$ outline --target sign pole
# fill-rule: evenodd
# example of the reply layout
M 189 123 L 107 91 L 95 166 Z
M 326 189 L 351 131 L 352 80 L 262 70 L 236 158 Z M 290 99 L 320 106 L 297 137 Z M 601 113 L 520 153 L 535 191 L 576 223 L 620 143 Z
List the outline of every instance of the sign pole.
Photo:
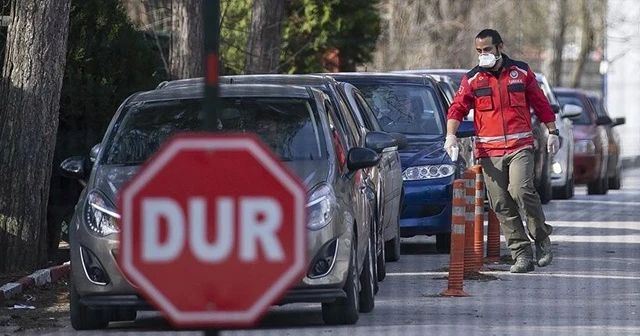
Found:
M 220 108 L 219 103 L 219 89 L 218 85 L 219 69 L 219 40 L 220 4 L 220 0 L 202 0 L 204 35 L 204 43 L 205 91 L 205 96 L 203 105 L 205 116 L 203 127 L 204 131 L 215 132 L 218 128 L 218 112 Z
M 204 43 L 205 91 L 205 96 L 203 104 L 204 116 L 203 130 L 209 132 L 216 132 L 218 123 L 219 97 L 218 77 L 219 73 L 219 44 L 220 0 L 203 0 L 202 4 L 204 35 Z M 204 336 L 220 336 L 220 331 L 217 329 L 204 330 Z

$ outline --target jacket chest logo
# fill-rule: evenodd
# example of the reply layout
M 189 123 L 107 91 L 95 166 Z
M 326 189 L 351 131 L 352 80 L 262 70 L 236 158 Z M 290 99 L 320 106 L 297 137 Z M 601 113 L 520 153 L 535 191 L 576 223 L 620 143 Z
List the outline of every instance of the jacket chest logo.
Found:
M 484 76 L 485 75 L 480 75 L 477 80 L 477 85 L 478 87 L 482 87 L 489 86 L 489 82 L 488 77 Z
M 523 79 L 519 78 L 520 76 L 520 74 L 515 70 L 511 70 L 509 74 L 510 78 L 508 83 L 509 85 L 514 84 L 524 84 L 524 83 Z

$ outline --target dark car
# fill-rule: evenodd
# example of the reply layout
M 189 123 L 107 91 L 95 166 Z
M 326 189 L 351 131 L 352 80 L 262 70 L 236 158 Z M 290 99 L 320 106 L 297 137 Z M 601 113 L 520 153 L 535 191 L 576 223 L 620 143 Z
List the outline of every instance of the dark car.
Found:
M 317 75 L 238 75 L 220 77 L 221 82 L 239 84 L 254 83 L 300 85 L 311 86 L 321 90 L 328 95 L 334 104 L 338 120 L 344 129 L 348 130 L 347 137 L 347 148 L 358 146 L 372 148 L 381 154 L 380 164 L 366 171 L 375 186 L 377 215 L 377 237 L 376 242 L 377 258 L 376 271 L 378 275 L 378 280 L 382 281 L 386 275 L 386 260 L 397 261 L 400 257 L 400 235 L 399 216 L 403 192 L 402 188 L 401 165 L 400 158 L 397 150 L 389 150 L 385 151 L 381 148 L 372 147 L 366 141 L 367 134 L 371 132 L 381 133 L 380 126 L 372 122 L 367 113 L 367 106 L 357 99 L 360 94 L 352 85 L 339 85 L 332 77 Z M 392 134 L 398 138 L 406 144 L 406 139 L 400 134 Z
M 546 144 L 547 132 L 545 127 L 540 123 L 535 113 L 531 113 L 532 123 L 532 132 L 534 136 L 534 161 L 535 165 L 534 176 L 534 184 L 543 204 L 547 204 L 551 200 L 553 195 L 552 184 L 552 157 L 547 153 Z M 409 70 L 397 71 L 403 73 L 424 74 L 446 76 L 454 80 L 456 93 L 459 88 L 460 82 L 468 70 L 460 69 L 419 69 L 417 70 Z M 468 115 L 472 118 L 472 114 Z
M 461 146 L 460 158 L 454 163 L 443 149 L 444 140 L 446 133 L 446 113 L 449 103 L 435 80 L 428 76 L 385 73 L 330 73 L 338 81 L 351 83 L 359 89 L 372 107 L 382 129 L 388 132 L 399 132 L 405 135 L 409 144 L 407 148 L 400 151 L 402 163 L 405 195 L 403 202 L 400 225 L 402 236 L 407 237 L 418 235 L 436 235 L 436 247 L 439 252 L 448 252 L 450 248 L 452 187 L 454 179 L 458 177 L 474 163 L 465 160 L 471 150 L 470 146 Z M 472 122 L 464 121 L 458 133 L 461 138 L 468 138 L 474 134 Z
M 597 93 L 589 91 L 585 91 L 587 96 L 595 110 L 597 118 L 600 118 L 607 123 L 601 126 L 605 131 L 607 135 L 609 156 L 607 163 L 608 188 L 616 190 L 621 188 L 622 173 L 621 162 L 621 144 L 619 135 L 614 127 L 625 124 L 626 118 L 622 117 L 612 118 L 608 114 L 603 97 Z
M 553 88 L 564 110 L 576 110 L 580 112 L 572 119 L 574 127 L 574 179 L 577 184 L 587 184 L 588 194 L 606 194 L 610 187 L 609 182 L 613 182 L 614 187 L 620 188 L 620 178 L 619 141 L 612 128 L 625 123 L 625 118 L 616 118 L 612 120 L 607 114 L 603 104 L 598 110 L 595 106 L 602 103 L 599 97 L 577 88 Z M 612 154 L 616 156 L 614 159 L 610 158 Z
M 309 269 L 297 286 L 288 291 L 279 304 L 295 302 L 321 302 L 324 322 L 331 324 L 352 324 L 358 320 L 359 313 L 373 310 L 375 285 L 374 229 L 373 189 L 362 170 L 377 165 L 381 156 L 372 149 L 346 146 L 347 132 L 337 120 L 336 109 L 331 100 L 322 92 L 308 87 L 263 85 L 220 85 L 221 107 L 218 113 L 218 129 L 222 132 L 251 132 L 259 136 L 308 188 L 307 215 Z M 203 85 L 193 85 L 136 93 L 125 100 L 113 118 L 102 142 L 92 151 L 91 158 L 75 157 L 64 160 L 61 171 L 68 177 L 88 180 L 78 203 L 70 227 L 70 250 L 72 267 L 70 278 L 70 310 L 72 326 L 76 329 L 94 329 L 106 327 L 110 321 L 134 320 L 138 310 L 152 308 L 138 293 L 135 287 L 123 277 L 116 262 L 119 229 L 117 222 L 119 212 L 115 205 L 118 192 L 148 158 L 174 133 L 201 130 L 205 115 L 202 109 Z M 373 147 L 390 148 L 395 147 L 395 138 L 372 133 L 366 139 Z M 168 276 L 198 276 L 194 273 Z

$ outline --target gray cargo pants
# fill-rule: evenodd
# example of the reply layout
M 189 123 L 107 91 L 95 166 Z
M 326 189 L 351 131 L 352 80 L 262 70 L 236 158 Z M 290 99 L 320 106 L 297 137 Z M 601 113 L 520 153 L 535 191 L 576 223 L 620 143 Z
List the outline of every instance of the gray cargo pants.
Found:
M 529 233 L 535 242 L 543 242 L 551 233 L 552 227 L 546 223 L 539 195 L 534 187 L 534 159 L 532 147 L 528 147 L 516 152 L 507 154 L 501 157 L 487 157 L 479 159 L 483 172 L 490 206 L 495 212 L 500 221 L 502 230 L 508 247 L 514 260 L 522 255 L 527 258 L 533 259 L 533 252 L 530 239 L 525 231 L 520 212 L 520 208 L 524 212 Z

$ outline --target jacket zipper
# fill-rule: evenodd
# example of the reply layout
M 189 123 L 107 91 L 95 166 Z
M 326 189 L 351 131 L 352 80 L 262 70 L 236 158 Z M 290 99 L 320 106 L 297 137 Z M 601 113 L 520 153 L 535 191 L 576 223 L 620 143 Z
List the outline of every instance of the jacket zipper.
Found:
M 504 147 L 506 150 L 507 146 L 507 139 L 506 137 L 507 133 L 505 120 L 503 104 L 501 91 L 500 78 L 502 71 L 498 76 L 497 81 L 498 85 L 498 89 L 500 104 L 500 108 L 502 119 L 503 129 L 504 143 Z

